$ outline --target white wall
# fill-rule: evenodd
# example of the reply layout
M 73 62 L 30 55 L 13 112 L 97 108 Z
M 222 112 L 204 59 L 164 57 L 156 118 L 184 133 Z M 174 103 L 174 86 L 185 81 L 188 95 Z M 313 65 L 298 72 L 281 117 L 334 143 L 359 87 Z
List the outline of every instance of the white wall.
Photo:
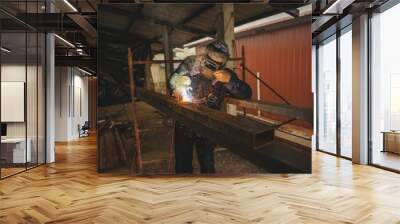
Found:
M 42 72 L 42 68 L 40 65 L 37 70 L 36 64 L 35 66 L 29 65 L 26 68 L 25 64 L 15 63 L 9 63 L 1 65 L 1 82 L 22 82 L 26 83 L 26 107 L 22 108 L 23 112 L 26 110 L 27 120 L 23 122 L 7 122 L 7 138 L 25 138 L 26 135 L 28 139 L 30 139 L 32 154 L 31 153 L 34 163 L 38 157 L 39 159 L 38 163 L 44 163 L 44 144 L 45 146 L 44 137 L 45 133 L 44 128 L 45 123 L 44 108 L 44 75 Z M 1 108 L 1 110 L 8 110 L 11 108 Z M 37 148 L 38 150 L 39 156 L 37 157 Z
M 70 80 L 69 68 L 65 67 L 56 67 L 55 70 L 55 114 L 54 112 L 55 118 L 55 141 L 67 141 L 68 139 L 69 126 L 68 122 L 69 112 L 69 94 L 68 96 Z
M 27 106 L 30 107 L 27 111 L 28 128 L 31 127 L 36 130 L 36 120 L 37 118 L 36 113 L 33 113 L 34 110 L 36 112 L 37 99 L 36 98 L 36 66 L 31 66 L 25 67 L 25 64 L 21 65 L 22 64 L 5 64 L 1 66 L 1 82 L 26 82 L 25 78 L 26 74 L 26 70 L 27 69 L 28 83 L 27 92 Z M 7 137 L 25 137 L 25 122 L 7 122 Z M 1 110 L 7 110 L 7 108 L 1 108 Z M 30 133 L 28 129 L 28 137 Z
M 82 126 L 86 120 L 88 122 L 88 77 L 75 68 L 69 67 L 56 67 L 55 98 L 55 141 L 67 141 L 79 138 L 78 128 L 78 124 Z

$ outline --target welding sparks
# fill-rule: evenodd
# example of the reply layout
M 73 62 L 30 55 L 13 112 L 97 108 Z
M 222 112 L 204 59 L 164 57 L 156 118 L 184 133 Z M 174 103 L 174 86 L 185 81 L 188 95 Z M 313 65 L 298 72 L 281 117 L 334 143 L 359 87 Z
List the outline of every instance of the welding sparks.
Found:
M 191 102 L 193 101 L 193 97 L 191 92 L 192 90 L 191 85 L 191 81 L 189 77 L 187 76 L 181 75 L 179 76 L 174 76 L 170 81 L 171 84 L 174 89 L 178 95 L 179 101 L 184 102 Z
M 177 92 L 179 93 L 181 97 L 180 101 L 183 102 L 192 102 L 193 98 L 191 92 L 192 88 L 190 87 L 184 87 L 180 88 L 177 88 Z

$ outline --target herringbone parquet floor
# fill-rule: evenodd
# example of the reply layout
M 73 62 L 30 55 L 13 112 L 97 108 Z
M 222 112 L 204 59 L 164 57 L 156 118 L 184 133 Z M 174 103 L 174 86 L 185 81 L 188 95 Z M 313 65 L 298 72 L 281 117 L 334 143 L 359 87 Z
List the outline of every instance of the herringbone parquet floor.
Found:
M 133 177 L 121 172 L 115 172 L 108 174 L 97 174 L 95 165 L 96 159 L 95 138 L 87 138 L 80 141 L 57 145 L 57 163 L 40 167 L 10 178 L 0 181 L 0 223 L 211 223 L 381 223 L 400 223 L 400 175 L 367 166 L 352 165 L 350 161 L 345 160 L 317 152 L 313 153 L 313 175 L 271 175 L 236 177 L 190 177 L 186 178 L 170 177 L 155 178 L 151 177 Z

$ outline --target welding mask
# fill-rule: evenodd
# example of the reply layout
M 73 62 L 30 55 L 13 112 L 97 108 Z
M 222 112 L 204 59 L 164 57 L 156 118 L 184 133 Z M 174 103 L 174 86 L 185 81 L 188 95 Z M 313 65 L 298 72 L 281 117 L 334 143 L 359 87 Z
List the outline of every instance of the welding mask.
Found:
M 215 41 L 207 45 L 206 50 L 207 48 L 207 54 L 206 54 L 204 62 L 204 66 L 211 70 L 212 71 L 216 71 L 221 69 L 225 66 L 226 62 L 229 57 L 229 53 L 228 46 L 223 42 L 219 41 Z M 222 62 L 217 61 L 209 56 L 211 55 L 213 53 L 221 55 L 220 56 L 218 56 L 226 59 Z
M 211 70 L 211 71 L 215 71 L 219 70 L 224 67 L 225 63 L 218 62 L 214 60 L 207 54 L 205 57 L 204 62 L 204 66 Z

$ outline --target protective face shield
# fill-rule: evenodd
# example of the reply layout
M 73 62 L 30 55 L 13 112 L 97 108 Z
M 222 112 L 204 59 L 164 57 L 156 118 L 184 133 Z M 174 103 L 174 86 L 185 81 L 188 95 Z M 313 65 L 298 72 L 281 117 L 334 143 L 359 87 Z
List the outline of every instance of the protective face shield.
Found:
M 219 70 L 224 67 L 225 63 L 226 62 L 218 62 L 214 60 L 207 54 L 205 57 L 204 64 L 204 66 L 211 70 L 211 71 L 215 71 Z
M 216 71 L 222 69 L 225 65 L 229 57 L 229 51 L 227 46 L 224 42 L 216 41 L 217 42 L 210 43 L 207 47 L 207 53 L 205 57 L 204 66 L 211 70 L 212 71 Z

